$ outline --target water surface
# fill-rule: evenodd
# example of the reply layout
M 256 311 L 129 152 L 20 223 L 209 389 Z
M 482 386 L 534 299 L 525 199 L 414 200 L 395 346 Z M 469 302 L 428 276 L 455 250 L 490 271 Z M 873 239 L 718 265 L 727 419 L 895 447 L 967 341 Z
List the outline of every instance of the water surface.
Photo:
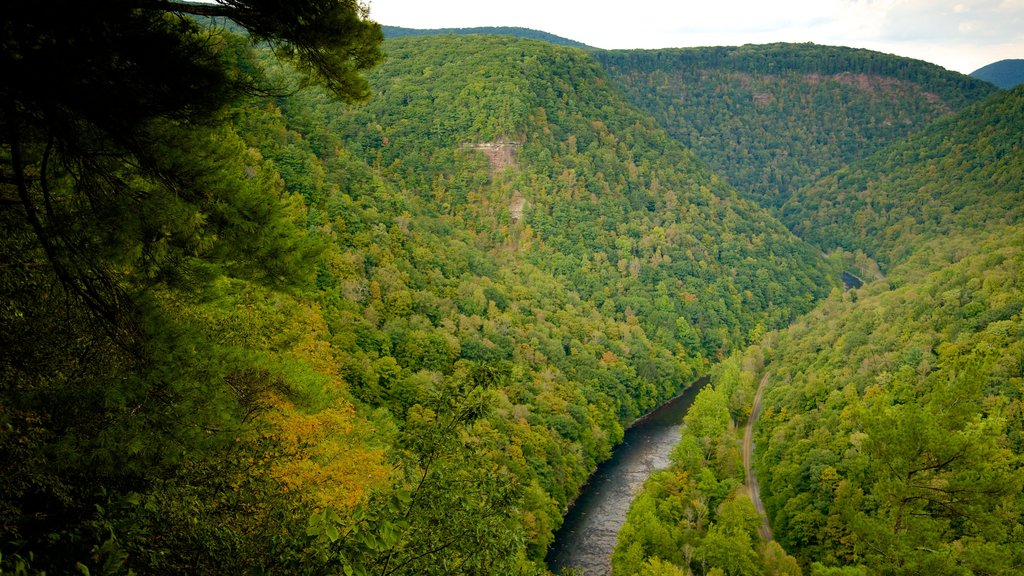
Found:
M 623 441 L 615 450 L 612 457 L 598 467 L 565 517 L 563 526 L 558 532 L 546 558 L 549 569 L 557 575 L 563 568 L 581 568 L 586 576 L 606 576 L 611 574 L 610 557 L 615 545 L 618 531 L 623 525 L 630 504 L 652 472 L 667 467 L 671 450 L 680 438 L 680 427 L 682 419 L 700 388 L 709 380 L 705 377 L 695 382 L 684 392 L 637 421 L 625 432 Z

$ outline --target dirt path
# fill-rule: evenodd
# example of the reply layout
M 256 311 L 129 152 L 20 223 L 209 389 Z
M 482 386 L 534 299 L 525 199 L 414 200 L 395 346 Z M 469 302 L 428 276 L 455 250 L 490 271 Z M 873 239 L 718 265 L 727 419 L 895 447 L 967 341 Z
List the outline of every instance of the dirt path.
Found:
M 749 495 L 762 521 L 762 525 L 759 531 L 762 538 L 766 541 L 772 541 L 772 534 L 768 518 L 759 494 L 759 486 L 752 467 L 753 441 L 753 426 L 761 412 L 761 403 L 764 390 L 768 380 L 768 374 L 765 374 L 758 386 L 753 403 L 752 411 L 745 428 L 742 452 L 746 483 Z

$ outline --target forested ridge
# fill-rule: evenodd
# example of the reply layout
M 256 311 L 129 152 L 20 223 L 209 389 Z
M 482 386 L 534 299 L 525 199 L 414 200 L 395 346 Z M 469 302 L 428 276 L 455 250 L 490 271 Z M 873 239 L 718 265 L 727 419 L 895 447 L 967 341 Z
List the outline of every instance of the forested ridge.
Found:
M 778 44 L 676 49 L 599 51 L 594 54 L 630 99 L 748 198 L 776 209 L 798 190 L 846 164 L 863 157 L 997 90 L 991 84 L 923 62 L 867 50 L 807 44 Z
M 1019 88 L 997 94 L 953 116 L 946 118 L 868 158 L 854 162 L 795 194 L 782 208 L 782 217 L 800 236 L 826 249 L 862 250 L 884 265 L 906 260 L 934 238 L 969 233 L 980 234 L 1009 225 L 1019 225 L 1024 205 L 1024 164 L 1020 161 L 1024 144 L 1024 89 Z
M 725 170 L 680 135 L 676 114 L 633 91 L 664 68 L 642 52 L 602 53 L 530 39 L 470 34 L 384 38 L 364 7 L 348 0 L 208 4 L 123 2 L 89 6 L 20 3 L 2 17 L 0 198 L 0 573 L 165 574 L 545 574 L 543 558 L 565 509 L 633 420 L 709 371 L 716 381 L 694 403 L 670 469 L 656 475 L 631 512 L 613 563 L 617 572 L 725 574 L 870 573 L 1011 573 L 1021 566 L 1020 234 L 1016 224 L 1020 92 L 1001 93 L 971 108 L 992 89 L 919 63 L 839 48 L 781 45 L 662 53 L 661 58 L 723 62 L 747 75 L 774 61 L 820 78 L 821 100 L 840 104 L 852 138 L 827 171 L 908 132 L 867 130 L 888 120 L 916 126 L 965 107 L 967 111 L 798 193 L 783 212 L 801 225 L 842 221 L 838 198 L 862 214 L 861 193 L 889 174 L 909 191 L 883 207 L 893 223 L 934 192 L 922 183 L 993 198 L 987 207 L 959 206 L 931 236 L 908 224 L 886 235 L 869 226 L 800 239 L 754 200 L 773 205 L 742 163 Z M 736 425 L 747 417 L 755 383 L 764 367 L 773 373 L 758 439 L 758 466 L 779 544 L 758 542 L 756 512 L 743 494 Z M 841 265 L 882 263 L 887 278 L 854 292 L 839 292 Z M 780 182 L 808 183 L 820 173 L 780 162 L 765 170 Z M 913 146 L 942 151 L 947 164 L 927 168 Z M 799 123 L 778 130 L 779 141 L 804 137 Z M 879 100 L 856 95 L 861 73 Z M 722 133 L 746 133 L 726 121 Z
M 599 67 L 586 53 L 539 43 L 487 37 L 451 39 L 414 38 L 389 44 L 390 61 L 369 76 L 378 88 L 378 97 L 338 122 L 338 133 L 354 135 L 350 149 L 397 179 L 401 186 L 442 207 L 453 221 L 476 230 L 483 248 L 508 250 L 561 278 L 570 288 L 621 320 L 633 314 L 651 337 L 668 348 L 682 344 L 682 353 L 714 357 L 759 330 L 784 323 L 804 309 L 833 282 L 819 255 L 714 175 L 609 87 Z M 485 157 L 471 147 L 491 142 L 506 143 L 514 165 L 479 169 Z M 442 118 L 433 113 L 437 106 L 448 111 Z M 521 204 L 521 217 L 511 214 Z
M 398 38 L 408 36 L 459 35 L 494 35 L 511 36 L 546 41 L 554 44 L 582 48 L 591 48 L 580 42 L 552 34 L 544 31 L 518 27 L 496 26 L 461 28 L 439 28 L 429 29 L 409 28 L 394 26 L 383 26 L 382 28 L 385 38 Z

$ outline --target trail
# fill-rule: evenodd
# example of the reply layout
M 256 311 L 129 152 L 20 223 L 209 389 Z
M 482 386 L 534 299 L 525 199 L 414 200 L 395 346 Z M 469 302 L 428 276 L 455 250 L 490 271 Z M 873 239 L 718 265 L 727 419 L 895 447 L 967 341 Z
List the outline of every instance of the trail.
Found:
M 753 427 L 761 412 L 762 396 L 768 380 L 767 372 L 759 383 L 754 399 L 751 414 L 745 427 L 742 453 L 746 483 L 749 495 L 762 521 L 759 533 L 763 540 L 772 541 L 772 533 L 767 515 L 760 497 L 758 483 L 752 467 L 753 441 Z

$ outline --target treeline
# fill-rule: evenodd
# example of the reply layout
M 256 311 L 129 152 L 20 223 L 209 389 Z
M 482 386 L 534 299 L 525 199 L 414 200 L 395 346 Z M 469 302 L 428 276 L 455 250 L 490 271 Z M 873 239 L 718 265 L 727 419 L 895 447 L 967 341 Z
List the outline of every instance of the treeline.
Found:
M 410 36 L 459 35 L 485 35 L 508 36 L 545 41 L 558 45 L 588 49 L 590 47 L 583 43 L 542 31 L 528 28 L 518 27 L 493 26 L 485 27 L 451 28 L 436 28 L 430 29 L 408 28 L 393 26 L 382 26 L 385 38 L 398 38 Z
M 863 49 L 802 43 L 776 43 L 733 47 L 705 47 L 647 50 L 623 50 L 603 51 L 597 55 L 601 62 L 617 68 L 645 72 L 668 69 L 718 69 L 755 74 L 776 74 L 784 72 L 830 75 L 848 73 L 897 78 L 928 88 L 951 107 L 960 108 L 994 91 L 991 86 L 965 75 L 954 73 L 934 64 L 915 59 Z
M 954 110 L 958 110 L 996 91 L 993 85 L 923 62 L 865 50 L 802 44 L 773 44 L 756 46 L 655 50 L 603 51 L 594 54 L 611 76 L 638 106 L 733 185 L 745 197 L 769 207 L 780 207 L 800 188 L 919 129 Z

